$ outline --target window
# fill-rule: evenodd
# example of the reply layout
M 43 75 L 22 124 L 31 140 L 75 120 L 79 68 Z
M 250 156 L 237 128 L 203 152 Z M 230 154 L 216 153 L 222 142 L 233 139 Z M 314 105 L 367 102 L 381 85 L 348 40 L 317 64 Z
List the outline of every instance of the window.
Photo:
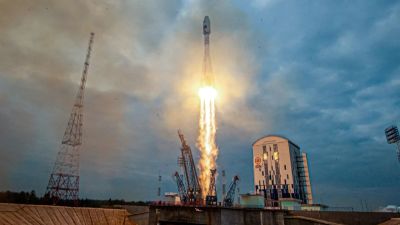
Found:
M 264 176 L 264 171 L 262 171 L 262 176 Z
M 275 160 L 279 160 L 279 153 L 278 152 L 274 152 L 273 156 Z
M 284 165 L 284 170 L 286 170 L 286 165 Z
M 287 179 L 289 179 L 289 175 L 287 173 Z
M 264 144 L 263 149 L 263 151 L 266 151 L 266 146 Z
M 284 179 L 284 183 L 286 186 L 287 182 L 286 179 Z

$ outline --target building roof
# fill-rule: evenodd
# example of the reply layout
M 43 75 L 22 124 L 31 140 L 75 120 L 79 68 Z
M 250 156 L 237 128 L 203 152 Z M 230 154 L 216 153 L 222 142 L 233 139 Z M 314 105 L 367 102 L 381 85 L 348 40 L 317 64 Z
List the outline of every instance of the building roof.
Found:
M 252 146 L 256 145 L 254 144 L 256 143 L 262 139 L 269 137 L 278 137 L 286 140 L 290 143 L 295 146 L 299 149 L 300 149 L 300 147 L 289 139 L 281 135 L 271 134 L 269 135 L 267 135 L 260 138 L 253 142 Z

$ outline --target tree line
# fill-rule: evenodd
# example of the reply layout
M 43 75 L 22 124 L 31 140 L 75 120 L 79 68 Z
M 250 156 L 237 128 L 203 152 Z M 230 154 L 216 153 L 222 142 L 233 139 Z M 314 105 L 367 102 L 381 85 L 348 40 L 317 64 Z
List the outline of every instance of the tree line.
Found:
M 15 192 L 9 191 L 0 192 L 0 202 L 3 203 L 32 204 L 45 205 L 54 205 L 51 199 L 45 197 L 38 197 L 33 189 L 32 191 L 28 192 L 23 191 L 19 192 Z M 71 201 L 63 201 L 61 200 L 57 202 L 57 205 L 69 206 L 92 207 L 112 207 L 116 205 L 149 205 L 151 202 L 135 201 L 126 201 L 123 199 L 114 199 L 102 200 L 90 199 L 84 198 L 86 199 L 81 199 L 77 202 Z

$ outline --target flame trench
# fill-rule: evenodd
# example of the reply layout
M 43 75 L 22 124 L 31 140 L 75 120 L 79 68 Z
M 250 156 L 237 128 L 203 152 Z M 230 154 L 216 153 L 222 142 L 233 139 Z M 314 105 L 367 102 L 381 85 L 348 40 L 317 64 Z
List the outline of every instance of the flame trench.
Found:
M 198 147 L 200 151 L 200 181 L 202 192 L 202 196 L 204 200 L 209 191 L 210 181 L 211 175 L 210 170 L 216 168 L 216 161 L 218 153 L 218 148 L 217 148 L 215 139 L 216 135 L 216 129 L 215 106 L 215 99 L 217 95 L 216 89 L 211 86 L 206 86 L 199 89 L 200 104 L 199 132 L 198 143 Z

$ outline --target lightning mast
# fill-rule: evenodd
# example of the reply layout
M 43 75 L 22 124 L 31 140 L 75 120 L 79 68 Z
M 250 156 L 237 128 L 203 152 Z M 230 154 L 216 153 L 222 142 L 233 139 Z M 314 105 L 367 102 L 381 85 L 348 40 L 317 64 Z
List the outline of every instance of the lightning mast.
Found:
M 79 156 L 82 143 L 83 110 L 84 91 L 86 82 L 89 65 L 89 61 L 91 53 L 94 36 L 94 32 L 90 33 L 90 38 L 80 85 L 64 135 L 61 143 L 61 147 L 56 159 L 48 184 L 46 192 L 46 197 L 50 198 L 53 202 L 53 204 L 57 204 L 59 200 L 70 200 L 77 204 L 79 197 Z
M 222 170 L 222 195 L 225 196 L 226 194 L 226 179 L 225 170 Z

